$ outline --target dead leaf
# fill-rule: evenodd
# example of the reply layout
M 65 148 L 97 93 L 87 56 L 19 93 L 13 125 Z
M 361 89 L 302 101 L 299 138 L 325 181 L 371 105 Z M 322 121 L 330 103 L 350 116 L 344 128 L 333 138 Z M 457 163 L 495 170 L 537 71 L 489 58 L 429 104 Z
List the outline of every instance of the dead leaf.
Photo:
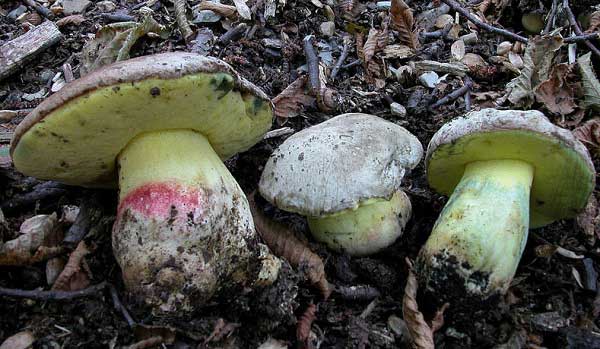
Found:
M 600 111 L 600 83 L 594 71 L 591 60 L 591 52 L 577 58 L 577 62 L 581 75 L 583 85 L 583 89 L 585 97 L 581 105 L 584 108 L 592 108 Z
M 246 20 L 251 20 L 252 16 L 251 15 L 251 11 L 247 4 L 246 5 L 246 0 L 233 0 L 234 3 L 238 13 L 239 13 L 240 17 L 241 17 Z
M 592 33 L 598 31 L 600 28 L 600 11 L 594 11 L 590 16 L 589 25 L 586 31 L 586 33 Z
M 300 114 L 305 108 L 314 104 L 316 100 L 315 98 L 307 93 L 305 87 L 307 80 L 307 76 L 301 76 L 293 82 L 280 93 L 272 100 L 274 105 L 274 114 L 282 124 L 288 118 L 294 117 Z
M 531 39 L 527 46 L 524 57 L 524 66 L 519 76 L 515 78 L 507 85 L 508 95 L 508 99 L 511 103 L 528 109 L 534 103 L 534 90 L 539 84 L 548 79 L 556 51 L 560 49 L 563 41 L 560 35 L 554 36 L 539 36 Z
M 51 241 L 55 239 L 54 235 L 57 233 L 57 216 L 54 212 L 52 215 L 38 215 L 30 218 L 24 221 L 20 228 L 20 236 L 4 243 L 0 242 L 0 265 L 25 265 L 35 263 L 43 260 L 52 257 L 53 253 L 60 252 L 60 249 L 47 251 L 42 248 L 48 246 Z M 42 252 L 53 252 L 48 254 Z
M 575 137 L 589 148 L 597 148 L 600 144 L 600 118 L 596 117 L 587 121 L 582 125 L 573 130 L 572 132 Z
M 85 21 L 87 21 L 85 17 L 81 15 L 72 15 L 62 18 L 55 22 L 58 27 L 62 27 L 68 25 L 75 25 L 75 26 L 79 25 Z
M 568 64 L 560 64 L 553 67 L 549 78 L 538 85 L 534 91 L 536 101 L 543 104 L 545 108 L 553 114 L 562 115 L 568 115 L 575 111 L 576 105 L 574 101 L 575 97 L 575 92 L 572 86 L 570 86 L 568 77 L 572 69 Z
M 85 256 L 90 253 L 85 241 L 81 241 L 76 248 L 71 254 L 63 270 L 57 278 L 52 288 L 54 290 L 72 291 L 85 288 L 89 285 L 89 279 L 87 276 L 83 265 Z
M 0 345 L 0 349 L 26 349 L 31 348 L 35 340 L 35 338 L 30 331 L 23 331 L 9 337 Z
M 585 210 L 576 217 L 576 221 L 578 225 L 583 231 L 587 239 L 587 243 L 591 246 L 593 246 L 595 242 L 597 237 L 600 237 L 600 213 L 597 200 L 594 194 L 592 194 L 589 199 L 587 204 Z
M 412 9 L 402 0 L 392 0 L 391 3 L 390 13 L 391 17 L 391 27 L 399 33 L 400 42 L 414 49 L 416 49 L 418 45 L 417 38 L 414 32 L 414 21 Z
M 119 61 L 125 60 L 129 58 L 131 49 L 138 39 L 146 35 L 151 32 L 162 34 L 166 33 L 165 27 L 161 25 L 148 15 L 143 18 L 142 22 L 122 22 L 110 24 L 103 27 L 99 30 L 94 39 L 86 43 L 82 51 L 82 64 L 80 70 L 82 76 L 103 66 Z
M 374 83 L 377 78 L 381 78 L 383 75 L 382 67 L 374 58 L 376 53 L 380 52 L 387 46 L 388 38 L 388 33 L 387 26 L 381 30 L 371 28 L 364 44 L 362 52 L 363 56 L 363 64 L 365 68 L 366 76 L 366 81 L 369 83 Z

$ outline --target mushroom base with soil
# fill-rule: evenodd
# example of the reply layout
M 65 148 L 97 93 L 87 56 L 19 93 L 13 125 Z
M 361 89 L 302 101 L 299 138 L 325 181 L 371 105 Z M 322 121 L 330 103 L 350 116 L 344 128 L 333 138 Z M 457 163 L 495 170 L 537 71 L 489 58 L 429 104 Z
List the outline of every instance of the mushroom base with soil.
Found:
M 122 270 L 126 287 L 146 303 L 163 312 L 188 311 L 204 303 L 223 288 L 230 291 L 252 283 L 261 272 L 261 246 L 255 233 L 247 200 L 243 192 L 204 136 L 191 130 L 170 130 L 141 134 L 130 141 L 118 156 L 119 172 L 120 202 L 113 231 L 113 244 L 114 254 Z
M 409 198 L 402 190 L 395 192 L 389 200 L 383 199 L 371 199 L 364 202 L 354 209 L 349 209 L 333 214 L 320 217 L 307 217 L 310 229 L 315 239 L 326 244 L 330 248 L 337 251 L 343 251 L 355 256 L 363 256 L 377 252 L 393 243 L 396 239 L 402 235 L 405 226 L 411 215 L 411 204 Z
M 529 163 L 518 160 L 490 160 L 467 163 L 463 176 L 435 224 L 432 233 L 417 259 L 417 266 L 421 280 L 428 291 L 439 297 L 446 295 L 461 294 L 479 299 L 484 299 L 506 292 L 515 273 L 527 239 L 529 223 L 530 192 L 535 168 Z

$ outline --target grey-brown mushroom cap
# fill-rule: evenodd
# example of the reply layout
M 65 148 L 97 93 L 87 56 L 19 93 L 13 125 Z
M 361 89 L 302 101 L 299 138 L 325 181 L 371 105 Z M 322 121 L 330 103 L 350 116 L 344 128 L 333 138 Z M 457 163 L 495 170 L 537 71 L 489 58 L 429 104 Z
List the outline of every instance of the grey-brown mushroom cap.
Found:
M 295 134 L 282 143 L 269 159 L 262 174 L 259 185 L 261 195 L 281 209 L 313 217 L 317 217 L 356 207 L 362 202 L 376 198 L 388 199 L 400 188 L 406 171 L 415 168 L 424 154 L 422 146 L 416 137 L 402 127 L 373 115 L 354 113 L 340 115 L 320 124 L 303 130 Z
M 68 184 L 97 187 L 112 187 L 116 185 L 116 157 L 132 138 L 141 133 L 175 129 L 188 129 L 196 131 L 208 139 L 216 153 L 223 159 L 247 149 L 259 141 L 272 125 L 272 105 L 267 96 L 257 87 L 243 78 L 228 64 L 215 58 L 182 52 L 172 52 L 135 58 L 106 66 L 68 84 L 55 94 L 50 96 L 31 112 L 17 127 L 11 145 L 11 154 L 15 167 L 25 174 L 39 178 L 57 180 Z
M 530 225 L 535 228 L 559 219 L 573 216 L 583 209 L 595 185 L 595 170 L 587 148 L 568 131 L 552 124 L 541 112 L 532 110 L 528 111 L 484 109 L 471 112 L 446 124 L 439 129 L 429 143 L 425 160 L 428 180 L 431 187 L 442 194 L 450 195 L 462 177 L 466 164 L 475 161 L 510 159 L 522 160 L 534 165 L 534 177 L 531 190 L 530 215 Z

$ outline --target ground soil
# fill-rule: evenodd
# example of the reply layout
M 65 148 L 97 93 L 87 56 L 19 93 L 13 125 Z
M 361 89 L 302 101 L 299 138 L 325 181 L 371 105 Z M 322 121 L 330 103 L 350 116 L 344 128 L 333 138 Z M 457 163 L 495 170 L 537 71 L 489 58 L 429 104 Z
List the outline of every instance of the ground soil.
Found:
M 307 241 L 325 262 L 328 280 L 336 285 L 367 285 L 377 288 L 382 295 L 375 300 L 349 301 L 335 293 L 327 302 L 321 302 L 319 293 L 304 280 L 302 273 L 286 265 L 280 281 L 270 293 L 233 296 L 215 303 L 185 319 L 156 318 L 132 301 L 122 285 L 120 271 L 111 252 L 110 222 L 117 203 L 117 192 L 66 187 L 60 193 L 17 208 L 4 210 L 7 223 L 0 235 L 5 241 L 14 237 L 21 222 L 35 214 L 57 212 L 66 204 L 78 205 L 92 195 L 99 195 L 106 224 L 85 240 L 95 248 L 87 259 L 92 275 L 92 284 L 107 281 L 115 285 L 119 297 L 138 323 L 149 325 L 169 325 L 176 329 L 175 348 L 202 347 L 220 318 L 236 327 L 226 339 L 209 341 L 205 347 L 256 347 L 270 337 L 284 341 L 290 348 L 296 346 L 296 320 L 310 303 L 318 303 L 317 318 L 313 325 L 313 345 L 322 348 L 383 348 L 408 347 L 408 340 L 394 321 L 394 316 L 402 318 L 402 299 L 408 271 L 404 261 L 406 256 L 414 260 L 447 199 L 429 189 L 422 164 L 407 176 L 404 186 L 413 203 L 413 216 L 402 238 L 383 252 L 367 258 L 353 258 L 328 251 L 310 238 L 304 218 L 263 205 L 269 215 L 289 226 Z M 598 268 L 600 252 L 574 220 L 564 220 L 532 232 L 510 291 L 497 304 L 479 309 L 454 311 L 452 306 L 447 310 L 445 326 L 436 333 L 435 341 L 439 348 L 527 348 L 599 347 L 593 333 L 599 329 L 597 292 L 581 285 L 596 283 L 595 276 L 580 260 L 554 254 L 540 258 L 535 248 L 541 245 L 557 245 L 590 259 L 594 270 Z M 254 35 L 212 46 L 209 53 L 232 64 L 241 74 L 261 88 L 273 98 L 299 76 L 298 69 L 306 63 L 301 40 L 308 34 L 315 34 L 318 41 L 331 48 L 335 62 L 342 49 L 341 35 L 350 22 L 342 17 L 334 5 L 337 34 L 331 38 L 320 34 L 319 25 L 327 20 L 325 12 L 307 0 L 291 1 L 268 22 L 257 20 Z M 31 330 L 37 339 L 34 346 L 41 348 L 100 348 L 130 345 L 139 339 L 120 311 L 114 308 L 110 292 L 100 292 L 93 296 L 67 301 L 41 301 L 0 297 L 0 340 L 25 329 Z M 457 79 L 451 78 L 439 88 L 431 90 L 414 83 L 402 85 L 392 76 L 385 78 L 385 88 L 379 89 L 367 82 L 361 64 L 340 71 L 337 79 L 327 85 L 337 91 L 340 101 L 335 111 L 324 112 L 313 106 L 274 127 L 286 126 L 298 131 L 343 112 L 368 112 L 400 124 L 416 135 L 425 146 L 440 125 L 466 111 L 463 98 L 430 113 L 426 106 L 460 86 Z M 17 73 L 0 82 L 0 109 L 34 108 L 41 100 L 23 101 L 23 93 L 34 93 L 50 85 L 40 77 L 58 72 L 65 62 L 71 63 L 77 78 L 81 50 L 86 40 L 108 21 L 93 4 L 84 15 L 87 20 L 81 24 L 61 27 L 64 39 L 38 56 Z M 263 166 L 272 152 L 284 140 L 285 136 L 268 139 L 227 161 L 227 165 L 246 193 L 255 190 Z M 158 0 L 153 6 L 156 20 L 173 28 L 170 38 L 143 38 L 132 48 L 131 57 L 161 52 L 189 50 L 175 28 L 172 3 Z M 0 287 L 24 289 L 47 288 L 44 263 L 26 266 L 0 267 Z M 33 190 L 38 181 L 20 175 L 9 167 L 0 171 L 0 200 L 6 201 Z M 496 73 L 477 78 L 474 92 L 502 92 L 513 74 Z M 417 54 L 420 59 L 447 61 L 451 42 L 429 39 Z M 363 1 L 367 7 L 351 21 L 359 28 L 381 27 L 381 16 L 374 2 Z M 481 41 L 468 49 L 488 58 L 502 38 L 480 31 Z M 0 15 L 0 45 L 23 32 L 22 26 Z M 504 13 L 500 22 L 515 31 L 522 30 L 515 19 L 520 13 L 516 6 Z M 279 37 L 281 32 L 290 38 L 283 51 L 266 47 L 261 39 Z M 389 100 L 405 105 L 409 113 L 400 118 L 390 112 Z M 115 1 L 120 12 L 132 14 L 136 1 Z M 426 8 L 430 1 L 417 0 L 408 2 L 417 13 Z M 226 31 L 219 22 L 208 26 L 217 38 Z M 21 3 L 10 0 L 0 3 L 3 11 L 9 12 Z M 543 318 L 554 311 L 552 324 L 562 323 L 562 329 L 551 328 Z M 10 131 L 19 122 L 18 118 L 0 127 Z M 427 319 L 435 309 L 422 303 Z M 357 53 L 352 48 L 347 63 L 357 60 Z M 489 106 L 491 101 L 474 101 L 475 107 Z M 277 304 L 285 304 L 284 310 L 277 309 Z M 391 61 L 396 67 L 404 61 Z

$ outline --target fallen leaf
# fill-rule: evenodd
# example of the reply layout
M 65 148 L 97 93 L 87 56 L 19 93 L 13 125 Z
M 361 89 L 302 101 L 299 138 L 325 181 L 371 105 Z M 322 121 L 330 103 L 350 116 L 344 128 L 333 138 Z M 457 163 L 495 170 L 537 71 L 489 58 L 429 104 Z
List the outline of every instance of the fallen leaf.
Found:
M 574 101 L 575 99 L 575 92 L 572 86 L 570 86 L 568 77 L 571 71 L 571 67 L 567 64 L 560 64 L 553 67 L 549 78 L 538 85 L 534 91 L 536 101 L 542 103 L 547 110 L 554 114 L 561 115 L 568 115 L 575 111 L 576 105 Z
M 252 18 L 250 9 L 246 3 L 246 0 L 233 0 L 234 3 L 238 13 L 239 13 L 240 17 L 241 17 L 246 20 L 251 20 L 251 18 Z
M 414 21 L 412 9 L 402 0 L 392 0 L 390 9 L 391 21 L 391 27 L 399 33 L 400 42 L 414 49 L 416 49 L 418 45 L 417 38 L 414 32 Z
M 596 117 L 587 121 L 582 125 L 573 130 L 572 132 L 575 137 L 589 148 L 597 148 L 600 144 L 600 118 Z
M 369 83 L 374 83 L 377 78 L 381 78 L 383 75 L 382 69 L 379 63 L 374 60 L 375 54 L 383 50 L 387 46 L 388 38 L 388 33 L 387 26 L 381 30 L 371 28 L 364 44 L 362 52 L 363 56 L 363 63 L 366 73 L 366 81 Z
M 54 213 L 50 215 L 38 215 L 30 218 L 24 221 L 20 228 L 20 236 L 4 243 L 0 242 L 0 265 L 25 265 L 35 263 L 43 260 L 52 256 L 39 252 L 44 246 L 48 246 L 49 242 L 54 239 L 54 236 L 57 232 L 57 215 Z M 60 248 L 59 250 L 51 252 L 60 252 Z
M 0 345 L 0 349 L 26 349 L 31 348 L 35 340 L 35 338 L 30 331 L 23 331 L 9 337 Z
M 600 28 L 600 11 L 594 11 L 590 16 L 589 25 L 586 31 L 586 33 L 591 33 L 599 30 Z
M 510 0 L 483 0 L 478 6 L 479 11 L 482 15 L 481 17 L 485 18 L 485 14 L 489 12 L 493 14 L 493 22 L 497 21 L 502 15 L 505 8 L 510 4 Z
M 600 109 L 600 83 L 594 71 L 591 60 L 591 52 L 577 58 L 577 62 L 581 75 L 583 85 L 583 89 L 585 97 L 581 105 L 584 108 L 592 108 L 598 110 Z
M 558 51 L 562 45 L 563 39 L 559 34 L 554 36 L 547 36 L 535 37 L 530 40 L 527 46 L 524 57 L 524 66 L 519 76 L 515 78 L 507 85 L 508 95 L 508 100 L 513 104 L 521 107 L 528 108 L 533 104 L 535 98 L 534 94 L 534 90 L 539 84 L 548 79 L 556 51 Z
M 68 25 L 75 25 L 75 26 L 79 25 L 85 21 L 87 19 L 83 16 L 78 14 L 76 15 L 71 15 L 60 19 L 60 20 L 56 21 L 56 26 L 60 27 Z
M 272 100 L 274 105 L 274 114 L 282 124 L 288 118 L 294 117 L 300 114 L 305 108 L 314 104 L 316 100 L 315 98 L 307 93 L 305 87 L 307 80 L 307 76 L 301 76 L 293 82 L 280 93 Z
M 80 70 L 82 76 L 103 66 L 119 61 L 125 60 L 129 58 L 131 49 L 138 39 L 146 35 L 151 32 L 163 34 L 166 33 L 165 28 L 153 19 L 150 15 L 146 15 L 141 22 L 123 22 L 110 24 L 103 27 L 99 30 L 94 39 L 86 43 L 82 51 L 82 64 Z
M 52 288 L 54 290 L 72 291 L 82 289 L 89 285 L 89 279 L 83 266 L 84 262 L 84 257 L 90 252 L 85 242 L 81 241 L 76 248 L 71 254 L 63 270 L 57 278 Z

